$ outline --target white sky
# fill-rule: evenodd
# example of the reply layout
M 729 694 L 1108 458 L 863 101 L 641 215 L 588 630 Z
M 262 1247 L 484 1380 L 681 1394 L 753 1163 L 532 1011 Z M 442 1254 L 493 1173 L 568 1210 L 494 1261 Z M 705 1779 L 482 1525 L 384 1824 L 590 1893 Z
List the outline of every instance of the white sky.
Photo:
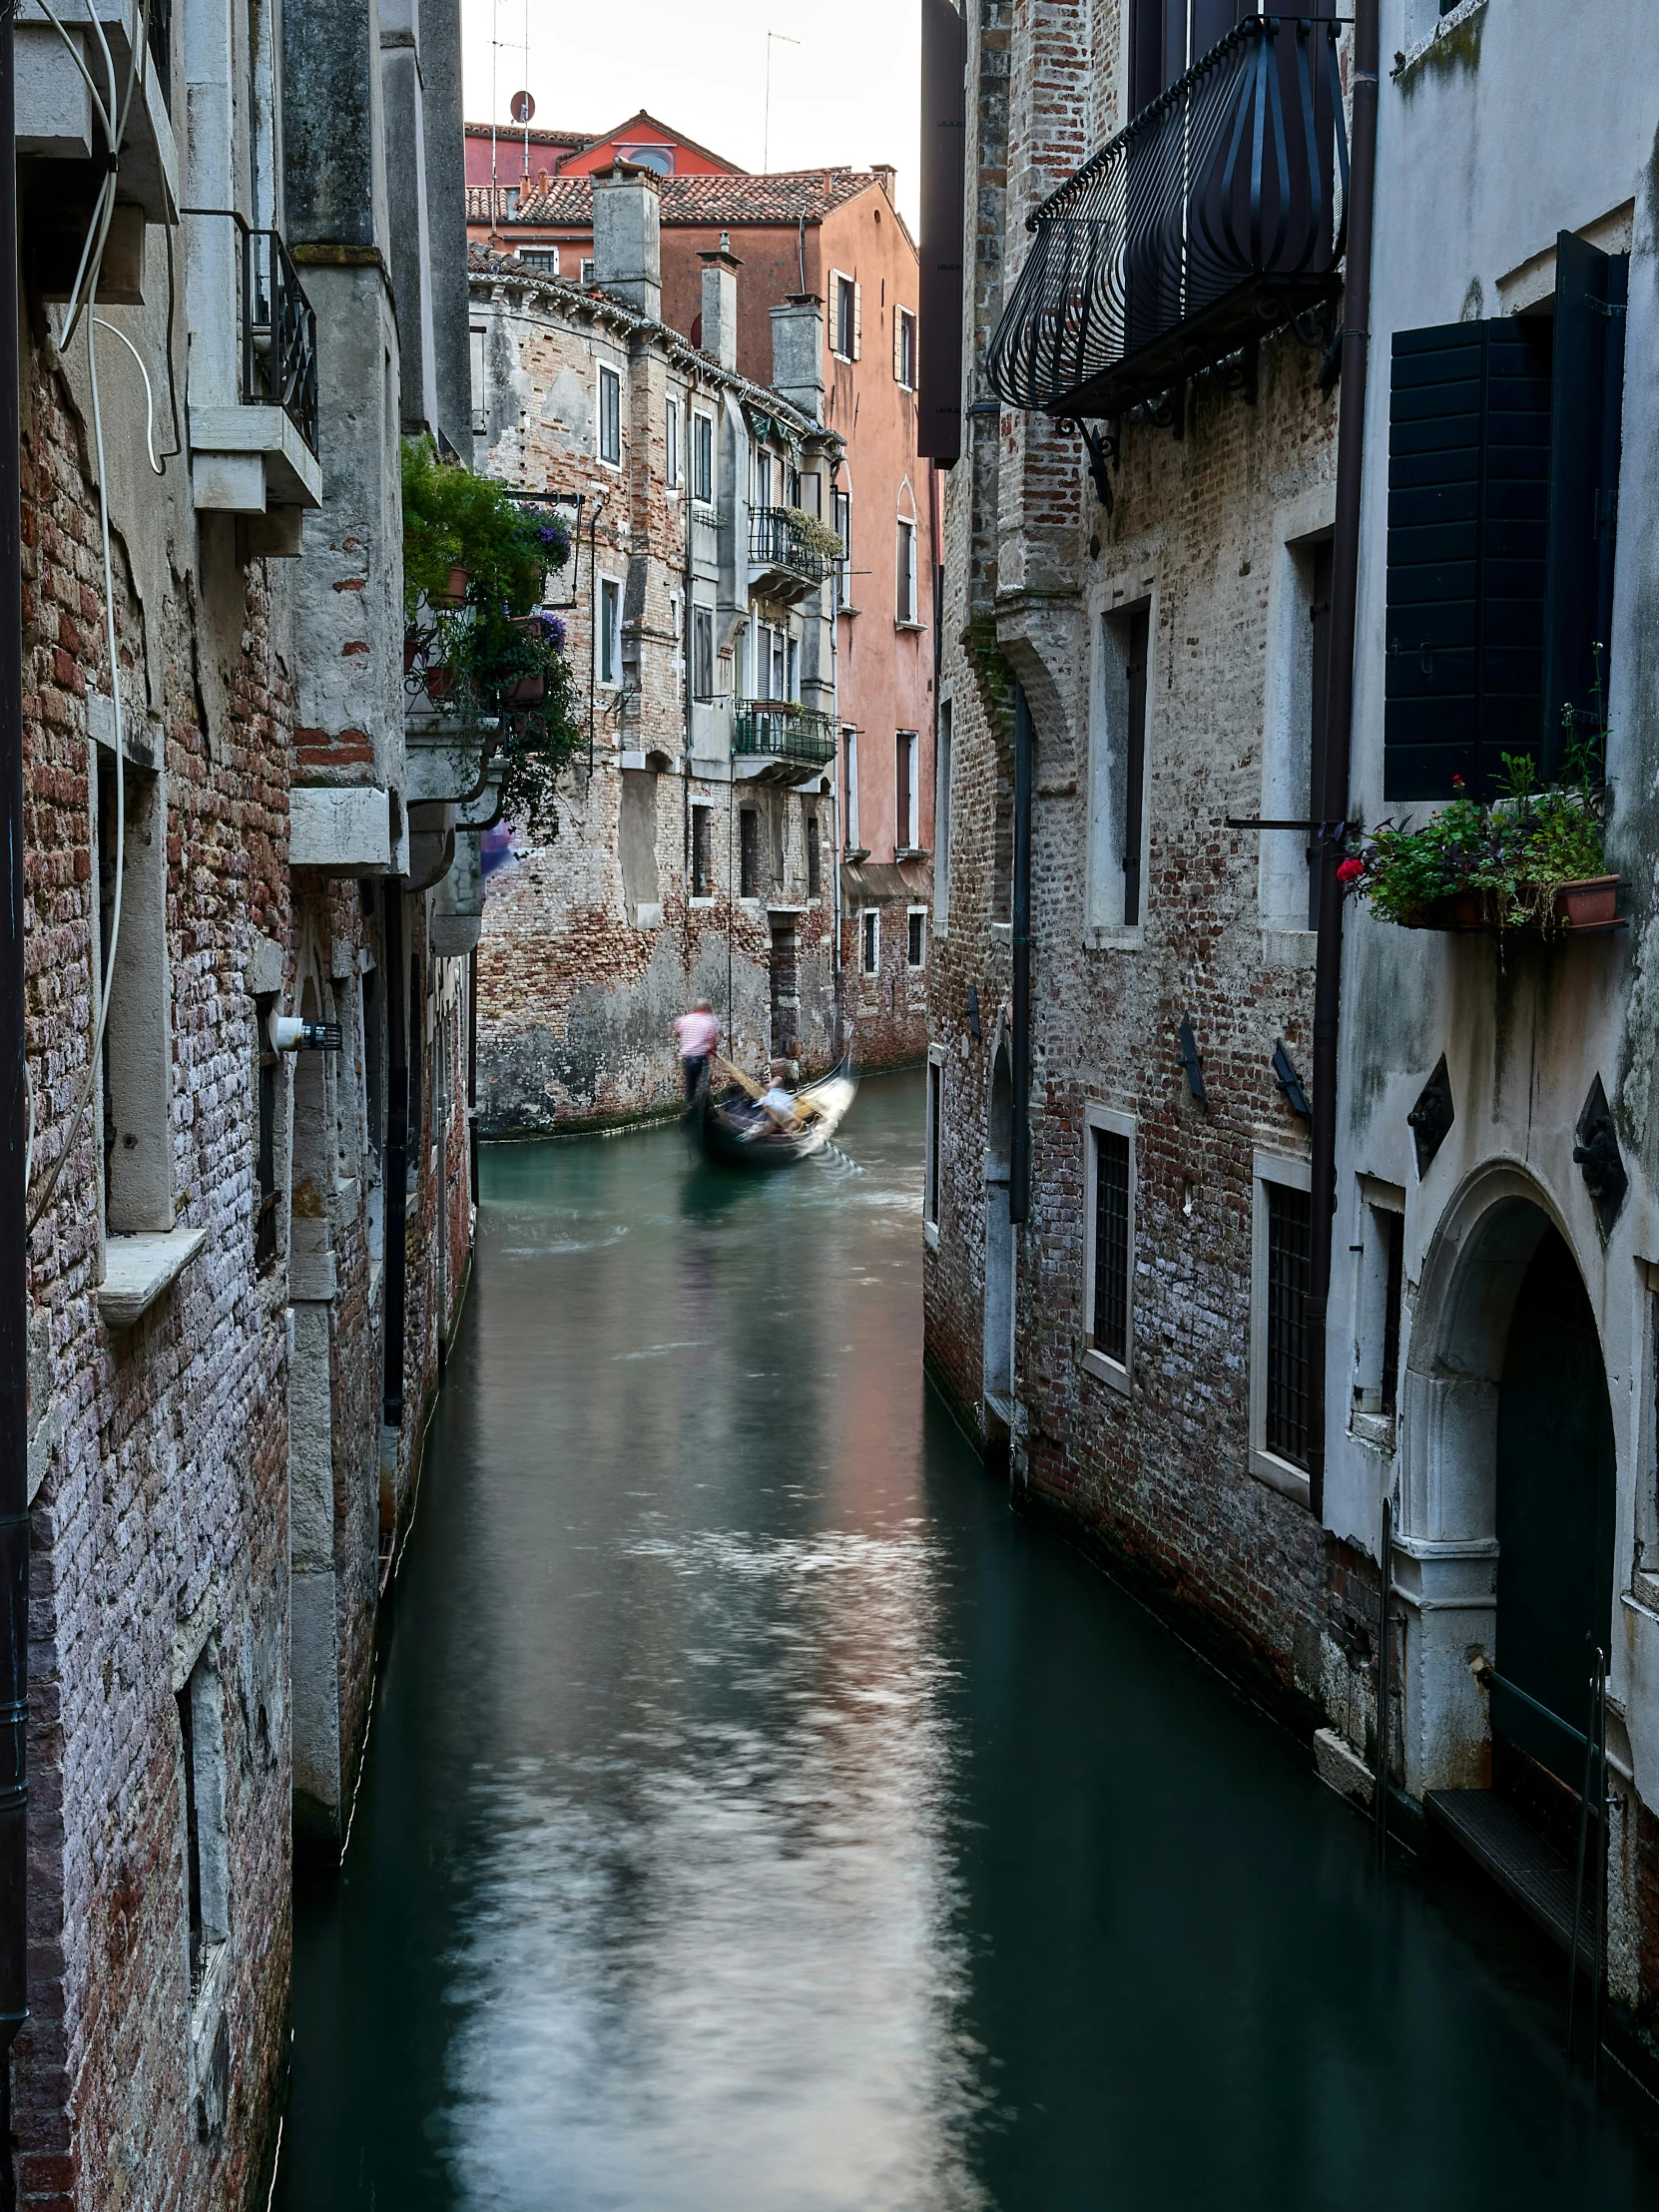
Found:
M 524 84 L 534 96 L 536 126 L 604 131 L 643 108 L 720 155 L 752 170 L 781 169 L 887 162 L 896 166 L 898 203 L 913 232 L 917 226 L 919 7 L 914 0 L 844 0 L 812 11 L 777 0 L 620 0 L 555 8 L 546 0 L 462 0 L 466 120 L 487 123 L 493 119 L 510 130 L 508 103 Z M 766 128 L 768 29 L 801 42 L 772 47 L 770 137 Z

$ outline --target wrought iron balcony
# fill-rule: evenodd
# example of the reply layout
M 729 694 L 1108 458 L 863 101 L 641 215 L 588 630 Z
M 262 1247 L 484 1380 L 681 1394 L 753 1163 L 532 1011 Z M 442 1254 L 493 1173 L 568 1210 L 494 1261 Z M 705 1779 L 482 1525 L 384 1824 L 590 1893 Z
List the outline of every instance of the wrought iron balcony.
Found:
M 242 394 L 244 404 L 279 404 L 314 456 L 318 451 L 318 399 L 315 315 L 279 235 L 274 230 L 252 230 L 238 220 L 241 265 Z
M 751 582 L 774 596 L 791 599 L 800 598 L 822 583 L 829 570 L 829 557 L 810 540 L 804 515 L 790 508 L 770 506 L 750 510 L 750 556 Z
M 1263 13 L 1244 20 L 1038 208 L 1027 225 L 1036 237 L 988 351 L 989 383 L 1004 403 L 1065 418 L 1110 418 L 1157 399 L 1201 368 L 1221 363 L 1338 292 L 1346 229 L 1348 154 L 1336 50 L 1341 21 Z
M 785 702 L 753 700 L 740 703 L 734 722 L 733 755 L 767 756 L 817 767 L 829 766 L 835 758 L 835 740 L 831 717 Z

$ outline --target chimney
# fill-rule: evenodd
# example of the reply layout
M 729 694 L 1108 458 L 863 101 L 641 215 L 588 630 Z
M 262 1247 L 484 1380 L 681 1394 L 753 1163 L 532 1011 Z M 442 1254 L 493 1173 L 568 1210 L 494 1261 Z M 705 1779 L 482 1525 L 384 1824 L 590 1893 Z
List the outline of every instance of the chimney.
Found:
M 882 188 L 890 204 L 896 206 L 896 169 L 894 165 L 871 164 L 871 173 Z
M 814 420 L 822 420 L 825 385 L 823 300 L 819 295 L 806 292 L 790 295 L 784 303 L 771 307 L 774 390 Z
M 737 272 L 743 263 L 731 253 L 729 233 L 722 231 L 720 249 L 700 252 L 699 258 L 703 265 L 702 289 L 702 349 L 714 355 L 724 369 L 736 370 L 738 359 L 737 305 Z
M 661 320 L 660 184 L 654 173 L 619 162 L 607 173 L 593 178 L 593 249 L 595 285 L 654 320 Z

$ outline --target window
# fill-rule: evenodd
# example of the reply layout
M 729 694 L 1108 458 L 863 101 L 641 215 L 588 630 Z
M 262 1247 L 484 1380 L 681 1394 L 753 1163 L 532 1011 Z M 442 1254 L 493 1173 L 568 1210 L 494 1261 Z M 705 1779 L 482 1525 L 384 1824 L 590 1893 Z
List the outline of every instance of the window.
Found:
M 538 248 L 520 248 L 518 258 L 526 268 L 548 276 L 557 276 L 560 273 L 559 249 L 555 246 Z
M 667 401 L 665 421 L 665 478 L 668 489 L 675 490 L 680 488 L 680 440 L 681 410 L 679 401 L 672 397 Z
M 1103 617 L 1100 623 L 1091 751 L 1090 851 L 1087 921 L 1093 929 L 1136 929 L 1143 919 L 1142 884 L 1150 610 L 1145 606 Z
M 256 1271 L 264 1273 L 276 1257 L 277 1246 L 278 1191 L 276 1152 L 278 1056 L 271 1040 L 270 1021 L 279 1002 L 276 993 L 255 995 L 258 1119 L 255 1188 L 256 1205 L 254 1248 Z
M 819 898 L 822 894 L 821 825 L 817 807 L 807 806 L 805 814 L 805 841 L 809 898 Z
M 620 464 L 621 453 L 620 434 L 620 377 L 616 370 L 601 365 L 599 372 L 599 456 L 602 461 L 615 465 Z
M 711 702 L 716 696 L 716 673 L 714 639 L 714 611 L 704 607 L 693 607 L 692 616 L 693 677 L 694 697 L 701 702 Z
M 1085 1173 L 1085 1269 L 1084 1366 L 1117 1388 L 1128 1388 L 1131 1356 L 1134 1219 L 1134 1123 L 1131 1117 L 1090 1105 L 1084 1115 Z
M 792 637 L 787 640 L 786 652 L 785 697 L 790 702 L 799 702 L 800 697 L 799 674 L 800 655 L 799 641 Z
M 919 970 L 924 967 L 926 958 L 925 941 L 926 912 L 924 908 L 910 907 L 907 913 L 907 963 L 910 969 Z
M 1369 1177 L 1361 1178 L 1360 1235 L 1357 1283 L 1356 1370 L 1354 1382 L 1354 1408 L 1357 1415 L 1373 1415 L 1391 1423 L 1396 1411 L 1403 1280 L 1404 1190 Z
M 942 1096 L 944 1048 L 937 1044 L 929 1046 L 927 1063 L 923 1225 L 925 1242 L 937 1250 L 941 1206 Z
M 1559 772 L 1568 713 L 1576 736 L 1596 742 L 1606 728 L 1596 652 L 1610 637 L 1621 423 L 1624 301 L 1628 290 L 1628 257 L 1609 257 L 1565 232 L 1557 240 L 1554 317 L 1517 316 L 1395 333 L 1392 346 L 1385 638 L 1384 799 L 1447 800 L 1458 776 L 1471 798 L 1491 795 L 1505 754 L 1530 754 L 1544 780 Z
M 916 321 L 914 313 L 896 304 L 893 311 L 893 373 L 898 384 L 912 390 L 916 382 Z
M 861 966 L 863 974 L 872 975 L 878 974 L 879 962 L 879 914 L 877 909 L 864 909 L 860 915 L 861 938 Z
M 834 571 L 833 604 L 836 613 L 851 607 L 850 566 L 851 555 L 850 534 L 850 495 L 835 489 L 832 493 L 833 525 L 841 550 Z
M 1133 0 L 1131 51 L 1132 112 L 1137 114 L 1185 74 L 1191 64 L 1210 51 L 1242 18 L 1257 13 L 1256 0 Z
M 846 848 L 849 852 L 860 851 L 858 812 L 856 729 L 847 725 L 842 733 L 843 777 L 843 815 Z
M 594 283 L 596 263 L 592 257 L 585 257 L 580 259 L 580 280 L 582 284 L 587 285 Z
M 704 504 L 712 504 L 714 499 L 714 426 L 712 416 L 700 413 L 693 414 L 693 494 L 695 499 Z
M 835 272 L 831 274 L 833 348 L 837 355 L 848 360 L 859 359 L 861 334 L 861 288 L 851 276 Z
M 109 1006 L 102 1047 L 103 1220 L 108 1236 L 170 1231 L 174 1226 L 171 1112 L 171 992 L 167 938 L 167 816 L 160 776 L 124 761 L 124 821 L 119 813 L 115 753 L 99 743 L 96 780 L 100 917 L 100 976 L 109 976 Z M 116 930 L 115 895 L 118 848 L 122 872 L 120 921 Z
M 1311 1171 L 1306 1161 L 1258 1153 L 1255 1161 L 1250 1383 L 1253 1473 L 1307 1504 L 1310 1447 L 1309 1353 L 1305 1313 L 1312 1235 Z
M 697 898 L 711 898 L 714 894 L 713 863 L 713 809 L 706 805 L 694 805 L 692 809 L 692 895 Z
M 1276 552 L 1268 604 L 1269 656 L 1264 706 L 1261 817 L 1301 825 L 1322 820 L 1327 695 L 1329 678 L 1333 551 L 1330 533 L 1293 537 L 1287 531 Z M 1277 931 L 1316 930 L 1322 865 L 1318 833 L 1295 827 L 1262 831 L 1259 842 L 1259 906 L 1263 927 Z M 1297 502 L 1298 520 L 1310 502 L 1305 498 Z M 1321 513 L 1331 511 L 1323 498 L 1317 502 Z
M 760 827 L 758 811 L 751 806 L 740 810 L 740 897 L 751 898 L 759 897 L 760 857 Z
M 485 328 L 475 324 L 470 330 L 470 382 L 473 432 L 479 435 L 487 430 Z
M 895 853 L 919 848 L 919 795 L 917 771 L 919 740 L 916 733 L 898 732 L 895 739 L 896 771 Z
M 599 588 L 598 680 L 602 685 L 614 686 L 619 683 L 621 662 L 620 635 L 621 583 L 612 579 L 602 579 Z
M 798 480 L 798 504 L 802 510 L 818 517 L 823 516 L 823 481 L 821 471 L 814 470 L 801 473 Z
M 945 701 L 939 706 L 935 743 L 934 883 L 934 927 L 936 933 L 943 934 L 947 931 L 949 910 L 949 878 L 952 711 L 951 702 Z
M 773 506 L 774 472 L 773 456 L 764 449 L 758 449 L 755 456 L 754 480 L 755 486 L 755 504 L 758 509 L 767 509 Z
M 895 615 L 899 623 L 914 624 L 917 618 L 915 551 L 916 526 L 914 521 L 902 518 L 897 522 Z

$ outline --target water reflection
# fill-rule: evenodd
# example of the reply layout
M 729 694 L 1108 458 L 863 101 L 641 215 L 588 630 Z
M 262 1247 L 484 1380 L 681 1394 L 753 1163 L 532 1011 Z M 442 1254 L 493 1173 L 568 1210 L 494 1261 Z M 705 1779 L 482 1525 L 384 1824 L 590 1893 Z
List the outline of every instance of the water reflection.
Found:
M 849 1158 L 750 1183 L 690 1165 L 676 1135 L 488 1152 L 476 1280 L 441 1407 L 398 1605 L 344 1883 L 302 1896 L 296 1920 L 294 2080 L 277 2201 L 293 2208 L 719 2208 L 1346 2206 L 1636 2203 L 1652 2165 L 1629 2119 L 1562 2085 L 1552 1980 L 1482 1896 L 1395 1881 L 1380 1914 L 1364 1828 L 1311 1780 L 1307 1760 L 1079 1559 L 1012 1517 L 919 1383 L 919 1083 L 868 1085 L 844 1134 Z

